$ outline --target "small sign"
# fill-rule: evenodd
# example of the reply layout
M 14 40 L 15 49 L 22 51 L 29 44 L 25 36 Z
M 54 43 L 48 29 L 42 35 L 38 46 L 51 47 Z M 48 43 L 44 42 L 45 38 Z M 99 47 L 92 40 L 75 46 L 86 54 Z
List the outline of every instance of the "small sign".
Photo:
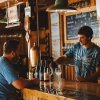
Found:
M 27 7 L 25 7 L 25 16 L 27 16 L 31 17 L 31 7 L 29 6 Z
M 8 21 L 9 23 L 13 23 L 19 21 L 18 15 L 17 6 L 11 6 L 13 7 L 9 7 L 8 10 Z
M 0 3 L 6 2 L 8 0 L 0 0 Z

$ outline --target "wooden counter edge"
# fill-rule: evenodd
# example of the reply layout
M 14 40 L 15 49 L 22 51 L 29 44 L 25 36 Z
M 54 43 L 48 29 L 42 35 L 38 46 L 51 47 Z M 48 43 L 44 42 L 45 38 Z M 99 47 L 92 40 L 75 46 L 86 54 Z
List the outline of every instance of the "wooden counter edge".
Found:
M 38 90 L 25 88 L 24 87 L 23 92 L 22 90 L 24 100 L 33 100 L 34 97 L 41 98 L 43 99 L 41 100 L 46 100 L 44 99 L 49 100 L 73 100 L 75 99 L 64 97 L 65 96 L 60 96 L 56 95 L 43 92 Z

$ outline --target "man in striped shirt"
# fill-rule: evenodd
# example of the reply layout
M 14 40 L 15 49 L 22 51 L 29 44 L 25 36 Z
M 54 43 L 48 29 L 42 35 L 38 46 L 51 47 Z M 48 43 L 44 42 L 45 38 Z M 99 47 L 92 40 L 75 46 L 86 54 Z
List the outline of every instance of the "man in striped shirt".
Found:
M 100 75 L 100 47 L 95 44 L 92 42 L 91 41 L 93 34 L 93 30 L 88 26 L 83 26 L 78 30 L 78 34 L 79 42 L 73 45 L 66 51 L 65 55 L 62 56 L 58 58 L 55 62 L 57 64 L 67 62 L 71 62 L 69 61 L 73 59 L 75 66 L 76 80 L 79 81 L 93 81 L 91 82 L 97 81 L 97 79 Z

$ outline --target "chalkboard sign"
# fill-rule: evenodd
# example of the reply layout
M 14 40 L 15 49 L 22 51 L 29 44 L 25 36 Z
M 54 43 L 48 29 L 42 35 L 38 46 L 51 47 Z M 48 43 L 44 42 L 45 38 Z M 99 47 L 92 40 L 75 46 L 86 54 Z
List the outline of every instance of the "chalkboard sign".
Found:
M 93 30 L 94 33 L 93 38 L 98 38 L 99 36 L 99 24 L 97 20 L 97 15 L 96 11 L 92 11 L 90 12 L 86 12 L 74 15 L 68 16 L 66 18 L 66 23 L 67 23 L 66 27 L 67 31 L 67 35 L 66 35 L 68 40 L 75 39 L 77 39 L 77 32 L 80 27 L 86 25 L 90 26 Z

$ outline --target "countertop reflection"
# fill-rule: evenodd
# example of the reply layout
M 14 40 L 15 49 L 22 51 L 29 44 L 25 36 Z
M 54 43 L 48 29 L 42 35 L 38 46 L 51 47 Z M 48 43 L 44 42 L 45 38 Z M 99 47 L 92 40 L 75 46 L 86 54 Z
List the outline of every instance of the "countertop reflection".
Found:
M 62 79 L 62 83 L 59 89 L 56 82 L 50 82 L 52 83 L 48 82 L 43 82 L 42 80 L 38 86 L 31 86 L 26 89 L 27 91 L 27 89 L 31 91 L 37 90 L 36 91 L 45 93 L 45 95 L 52 94 L 50 95 L 60 96 L 65 97 L 63 98 L 69 98 L 77 100 L 100 100 L 100 85 L 97 83 L 84 82 L 80 82 L 70 81 L 71 82 L 63 80 Z M 47 100 L 49 100 L 48 98 Z M 63 99 L 65 100 L 67 99 Z

